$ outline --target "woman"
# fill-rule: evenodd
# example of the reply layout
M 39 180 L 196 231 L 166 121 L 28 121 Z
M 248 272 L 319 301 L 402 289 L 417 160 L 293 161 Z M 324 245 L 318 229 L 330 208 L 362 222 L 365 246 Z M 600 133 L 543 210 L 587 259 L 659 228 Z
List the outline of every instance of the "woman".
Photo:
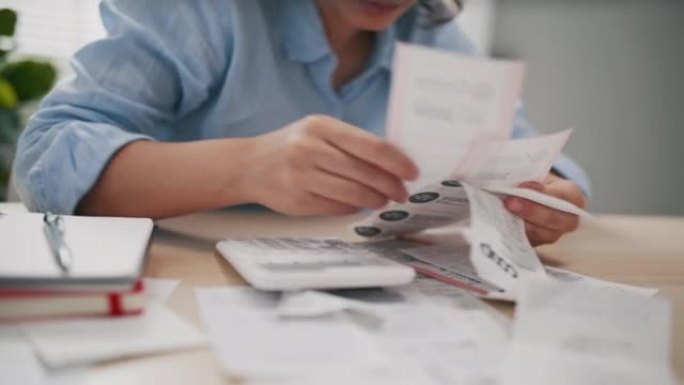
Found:
M 102 17 L 109 36 L 80 50 L 72 62 L 77 76 L 59 86 L 46 99 L 20 139 L 15 169 L 21 196 L 32 210 L 101 215 L 164 217 L 206 209 L 253 202 L 290 215 L 334 215 L 351 213 L 361 208 L 379 208 L 390 200 L 403 201 L 408 196 L 403 182 L 417 177 L 417 167 L 399 150 L 382 139 L 392 66 L 393 43 L 399 40 L 473 54 L 473 47 L 458 28 L 447 6 L 439 1 L 386 0 L 181 0 L 170 3 L 164 0 L 106 0 L 101 5 Z M 516 198 L 508 198 L 507 206 L 526 220 L 531 241 L 536 244 L 551 242 L 577 226 L 577 218 Z M 544 185 L 534 184 L 528 186 L 584 206 L 584 196 L 578 183 L 585 183 L 584 174 L 565 157 L 554 168 L 569 180 L 551 174 Z M 534 135 L 521 112 L 515 122 L 514 137 Z

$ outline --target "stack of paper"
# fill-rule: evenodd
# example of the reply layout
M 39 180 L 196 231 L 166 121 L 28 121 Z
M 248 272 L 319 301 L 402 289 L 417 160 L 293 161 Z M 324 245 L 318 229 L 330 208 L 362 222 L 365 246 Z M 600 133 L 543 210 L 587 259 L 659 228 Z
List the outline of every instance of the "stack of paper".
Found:
M 404 289 L 358 289 L 335 291 L 330 293 L 312 292 L 292 293 L 285 296 L 242 288 L 198 289 L 196 293 L 199 308 L 224 369 L 230 375 L 255 379 L 299 382 L 310 378 L 353 379 L 359 383 L 380 383 L 391 380 L 395 383 L 439 383 L 439 378 L 455 380 L 460 378 L 494 376 L 494 360 L 479 360 L 483 355 L 491 353 L 500 358 L 504 351 L 508 327 L 506 322 L 497 316 L 485 304 L 456 288 L 436 288 L 434 282 L 426 282 L 424 277 L 420 283 Z

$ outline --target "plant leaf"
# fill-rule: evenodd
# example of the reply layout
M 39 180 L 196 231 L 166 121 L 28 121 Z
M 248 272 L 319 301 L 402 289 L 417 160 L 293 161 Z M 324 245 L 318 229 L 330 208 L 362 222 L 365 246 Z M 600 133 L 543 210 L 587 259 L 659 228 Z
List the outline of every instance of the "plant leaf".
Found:
M 55 68 L 51 63 L 29 60 L 25 60 L 7 64 L 0 72 L 0 76 L 4 76 L 13 87 L 20 102 L 24 102 L 30 100 L 39 98 L 46 94 L 51 88 L 55 82 L 57 73 Z
M 8 109 L 12 109 L 16 107 L 18 103 L 18 98 L 13 86 L 4 78 L 0 76 L 0 106 Z
M 10 37 L 14 36 L 17 22 L 17 16 L 16 12 L 10 9 L 0 9 L 0 35 L 4 36 L 8 36 Z

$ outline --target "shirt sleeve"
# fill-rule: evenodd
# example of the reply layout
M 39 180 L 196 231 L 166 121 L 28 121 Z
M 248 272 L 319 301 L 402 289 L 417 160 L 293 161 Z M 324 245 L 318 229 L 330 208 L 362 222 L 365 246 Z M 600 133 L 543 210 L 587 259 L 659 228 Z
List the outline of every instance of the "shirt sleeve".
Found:
M 228 65 L 229 42 L 224 22 L 227 18 L 219 19 L 211 1 L 175 0 L 172 5 L 164 0 L 107 0 L 102 3 L 100 11 L 108 36 L 83 48 L 71 60 L 74 76 L 58 85 L 44 100 L 39 110 L 30 120 L 18 143 L 14 168 L 20 197 L 31 210 L 71 214 L 81 199 L 94 185 L 110 159 L 124 145 L 137 140 L 163 140 L 171 122 L 184 116 L 206 101 L 218 79 Z
M 418 30 L 413 37 L 413 41 L 417 43 L 430 45 L 436 47 L 466 54 L 479 56 L 482 54 L 468 37 L 459 27 L 456 20 L 427 29 Z M 589 196 L 591 192 L 591 185 L 589 179 L 583 169 L 573 160 L 565 154 L 561 154 L 556 161 L 553 167 L 554 171 L 563 177 L 577 183 L 583 191 L 585 196 Z M 513 124 L 511 137 L 516 138 L 526 138 L 537 136 L 538 132 L 527 118 L 524 106 L 521 102 L 517 109 Z

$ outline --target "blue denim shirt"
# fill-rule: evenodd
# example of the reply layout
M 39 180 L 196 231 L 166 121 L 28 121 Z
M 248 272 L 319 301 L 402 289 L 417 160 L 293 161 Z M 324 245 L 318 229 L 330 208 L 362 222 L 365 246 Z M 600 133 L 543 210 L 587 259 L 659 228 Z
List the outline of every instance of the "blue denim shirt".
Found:
M 475 48 L 458 27 L 457 20 L 435 26 L 425 27 L 417 9 L 412 9 L 390 28 L 378 34 L 371 58 L 363 73 L 336 91 L 331 84 L 331 75 L 336 65 L 336 57 L 328 44 L 314 0 L 123 0 L 106 0 L 101 5 L 102 19 L 108 36 L 81 49 L 72 60 L 75 75 L 61 83 L 45 99 L 19 140 L 15 166 L 19 194 L 31 210 L 73 213 L 79 201 L 92 188 L 111 157 L 123 146 L 134 140 L 185 141 L 214 138 L 249 137 L 275 130 L 309 114 L 328 114 L 381 136 L 384 132 L 394 44 L 399 40 L 475 55 Z M 555 166 L 558 171 L 577 182 L 588 193 L 589 184 L 583 171 L 568 158 L 562 157 Z M 531 137 L 536 133 L 520 108 L 513 129 L 513 137 Z

